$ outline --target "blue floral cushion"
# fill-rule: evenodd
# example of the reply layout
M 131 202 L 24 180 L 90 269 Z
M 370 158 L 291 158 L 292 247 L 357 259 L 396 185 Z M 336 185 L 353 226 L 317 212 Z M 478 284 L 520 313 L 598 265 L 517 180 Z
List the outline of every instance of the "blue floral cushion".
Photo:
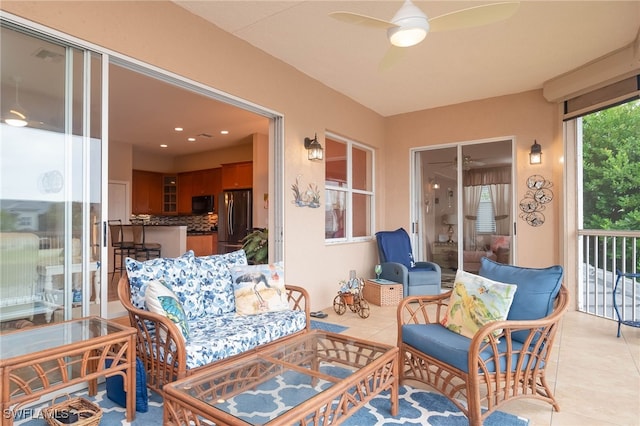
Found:
M 195 276 L 199 283 L 200 289 L 200 297 L 202 304 L 202 316 L 217 315 L 233 312 L 235 311 L 235 300 L 233 292 L 232 279 L 231 273 L 229 269 L 230 266 L 239 266 L 248 264 L 245 252 L 241 249 L 230 253 L 215 255 L 195 257 Z
M 157 258 L 142 262 L 129 258 L 125 259 L 126 268 L 130 284 L 131 298 L 132 303 L 135 307 L 145 310 L 145 294 L 148 283 L 159 280 L 166 282 L 178 297 L 184 308 L 188 319 L 193 319 L 202 316 L 203 305 L 201 301 L 199 281 L 195 277 L 194 251 L 189 251 L 178 258 Z
M 214 316 L 207 316 L 189 323 L 190 331 L 190 339 L 186 344 L 187 362 L 187 368 L 191 369 L 238 354 L 302 330 L 306 327 L 306 316 L 304 311 L 292 310 L 264 313 L 259 315 L 241 316 L 231 313 Z

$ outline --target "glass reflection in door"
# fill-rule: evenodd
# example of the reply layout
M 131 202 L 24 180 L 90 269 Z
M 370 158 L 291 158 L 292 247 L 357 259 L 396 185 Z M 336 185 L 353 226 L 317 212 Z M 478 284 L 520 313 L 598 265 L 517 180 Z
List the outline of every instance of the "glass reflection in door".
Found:
M 421 153 L 424 210 L 422 214 L 422 224 L 424 245 L 423 249 L 427 259 L 436 263 L 441 267 L 442 275 L 444 281 L 454 276 L 458 266 L 458 253 L 457 198 L 457 178 L 456 159 L 457 147 L 428 150 Z
M 511 184 L 512 174 L 512 144 L 509 140 L 462 146 L 462 196 L 463 240 L 463 270 L 477 274 L 480 267 L 480 259 L 484 257 L 506 264 L 512 263 L 512 195 L 513 189 Z
M 100 313 L 100 249 L 101 195 L 100 191 L 101 169 L 100 56 L 39 38 L 3 23 L 1 30 L 1 97 L 0 154 L 0 332 L 31 325 Z M 23 117 L 24 123 L 8 120 L 16 117 Z

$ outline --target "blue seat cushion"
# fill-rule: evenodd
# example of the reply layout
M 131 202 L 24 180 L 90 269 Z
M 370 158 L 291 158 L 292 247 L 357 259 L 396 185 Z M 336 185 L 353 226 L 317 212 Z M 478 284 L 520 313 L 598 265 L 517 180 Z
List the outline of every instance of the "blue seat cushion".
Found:
M 136 396 L 135 400 L 136 406 L 136 411 L 141 412 L 148 412 L 148 396 L 146 384 L 146 372 L 143 364 L 140 358 L 136 358 Z M 123 407 L 126 407 L 126 393 L 124 390 L 123 377 L 120 375 L 115 375 L 106 378 L 106 393 L 108 398 L 117 404 Z M 108 368 L 112 365 L 112 360 L 108 359 L 104 361 L 106 366 Z
M 563 276 L 563 268 L 558 265 L 545 268 L 529 268 L 503 264 L 496 262 L 485 257 L 480 259 L 481 265 L 479 275 L 496 281 L 518 285 L 507 319 L 511 320 L 530 320 L 543 318 L 553 312 L 554 301 L 561 287 Z M 528 331 L 520 331 L 513 334 L 513 339 L 523 342 L 528 337 Z
M 306 315 L 304 311 L 294 310 L 289 309 L 284 311 L 268 312 L 252 315 L 239 315 L 231 313 L 206 317 L 190 322 L 191 337 L 186 346 L 186 363 L 189 370 L 242 353 L 246 352 L 256 347 L 303 330 L 306 326 Z
M 409 285 L 416 283 L 421 285 L 430 284 L 435 284 L 440 285 L 440 275 L 432 268 L 421 267 L 423 268 L 413 268 L 408 270 L 409 276 Z
M 376 233 L 376 237 L 378 244 L 382 262 L 394 262 L 402 264 L 408 268 L 411 268 L 415 266 L 415 262 L 413 257 L 411 245 L 409 237 L 407 233 L 402 227 L 394 231 L 381 231 Z
M 469 374 L 468 356 L 471 339 L 451 331 L 439 324 L 407 324 L 402 326 L 402 341 L 410 346 L 431 357 L 439 360 Z M 489 346 L 480 353 L 480 358 L 484 360 L 492 358 L 493 352 Z M 523 348 L 523 343 L 512 341 L 512 351 L 517 352 Z M 498 346 L 498 353 L 506 352 L 506 340 L 502 339 Z M 506 370 L 506 359 L 502 357 L 499 368 L 502 373 Z M 490 373 L 494 373 L 496 369 L 495 364 L 492 360 L 487 366 Z M 515 352 L 512 356 L 512 366 L 517 365 L 519 354 Z M 527 354 L 522 365 L 526 366 L 531 356 Z

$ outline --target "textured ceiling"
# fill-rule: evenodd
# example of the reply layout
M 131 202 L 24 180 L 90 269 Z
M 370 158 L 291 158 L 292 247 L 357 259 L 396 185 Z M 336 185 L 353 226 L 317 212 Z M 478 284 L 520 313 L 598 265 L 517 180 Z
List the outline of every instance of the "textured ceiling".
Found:
M 389 48 L 385 31 L 347 24 L 328 17 L 329 12 L 340 10 L 357 12 L 389 20 L 403 2 L 397 1 L 240 1 L 175 1 L 181 6 L 384 116 L 537 89 L 546 81 L 627 45 L 635 39 L 640 25 L 640 1 L 522 1 L 515 15 L 504 21 L 481 27 L 429 34 L 421 44 L 407 49 L 387 68 L 380 66 Z M 134 144 L 136 149 L 172 156 L 211 150 L 234 144 L 251 134 L 268 132 L 268 120 L 193 92 L 114 65 L 110 74 L 110 140 Z M 16 76 L 21 78 L 21 101 L 36 121 L 42 121 L 45 128 L 57 128 L 63 117 L 58 113 L 64 94 L 51 91 L 64 85 L 49 83 L 63 80 L 63 63 L 54 60 L 44 61 L 33 54 L 43 49 L 64 54 L 64 50 L 40 40 L 4 31 L 1 41 L 4 60 L 0 64 L 3 101 L 14 101 Z M 489 2 L 471 1 L 415 1 L 429 17 Z M 186 136 L 212 134 L 198 138 L 195 143 L 186 142 Z M 172 130 L 175 126 L 185 127 L 183 135 Z M 231 131 L 229 136 L 219 135 L 222 129 Z M 37 105 L 49 106 L 43 111 L 37 111 Z M 166 143 L 170 146 L 161 150 L 160 143 Z M 49 102 L 36 101 L 44 96 Z
M 480 27 L 432 33 L 419 45 L 401 50 L 401 56 L 389 66 L 387 60 L 383 61 L 389 47 L 385 31 L 341 22 L 329 17 L 328 13 L 334 11 L 350 11 L 390 20 L 403 1 L 310 1 L 173 1 L 185 8 L 360 103 L 385 116 L 541 88 L 544 82 L 615 50 L 626 46 L 634 40 L 640 26 L 640 1 L 522 1 L 515 15 L 504 21 Z M 491 3 L 484 1 L 414 1 L 431 18 L 468 7 Z

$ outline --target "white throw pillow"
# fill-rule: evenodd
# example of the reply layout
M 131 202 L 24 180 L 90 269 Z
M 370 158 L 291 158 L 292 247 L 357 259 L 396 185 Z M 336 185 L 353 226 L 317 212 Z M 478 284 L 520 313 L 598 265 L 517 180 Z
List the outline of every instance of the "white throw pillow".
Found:
M 147 309 L 151 312 L 159 314 L 166 317 L 177 325 L 180 332 L 185 341 L 189 339 L 189 328 L 185 311 L 177 296 L 167 284 L 163 281 L 154 280 L 149 282 L 145 293 L 145 302 Z M 167 338 L 166 334 L 161 337 Z
M 250 315 L 265 312 L 281 311 L 289 308 L 285 286 L 283 263 L 278 263 L 269 265 L 229 266 L 233 282 L 236 310 L 239 315 Z
M 473 338 L 477 331 L 487 323 L 506 319 L 518 285 L 497 282 L 459 269 L 456 275 L 448 309 L 441 323 L 445 327 L 452 331 L 470 338 Z M 493 335 L 498 336 L 503 330 L 496 330 Z

